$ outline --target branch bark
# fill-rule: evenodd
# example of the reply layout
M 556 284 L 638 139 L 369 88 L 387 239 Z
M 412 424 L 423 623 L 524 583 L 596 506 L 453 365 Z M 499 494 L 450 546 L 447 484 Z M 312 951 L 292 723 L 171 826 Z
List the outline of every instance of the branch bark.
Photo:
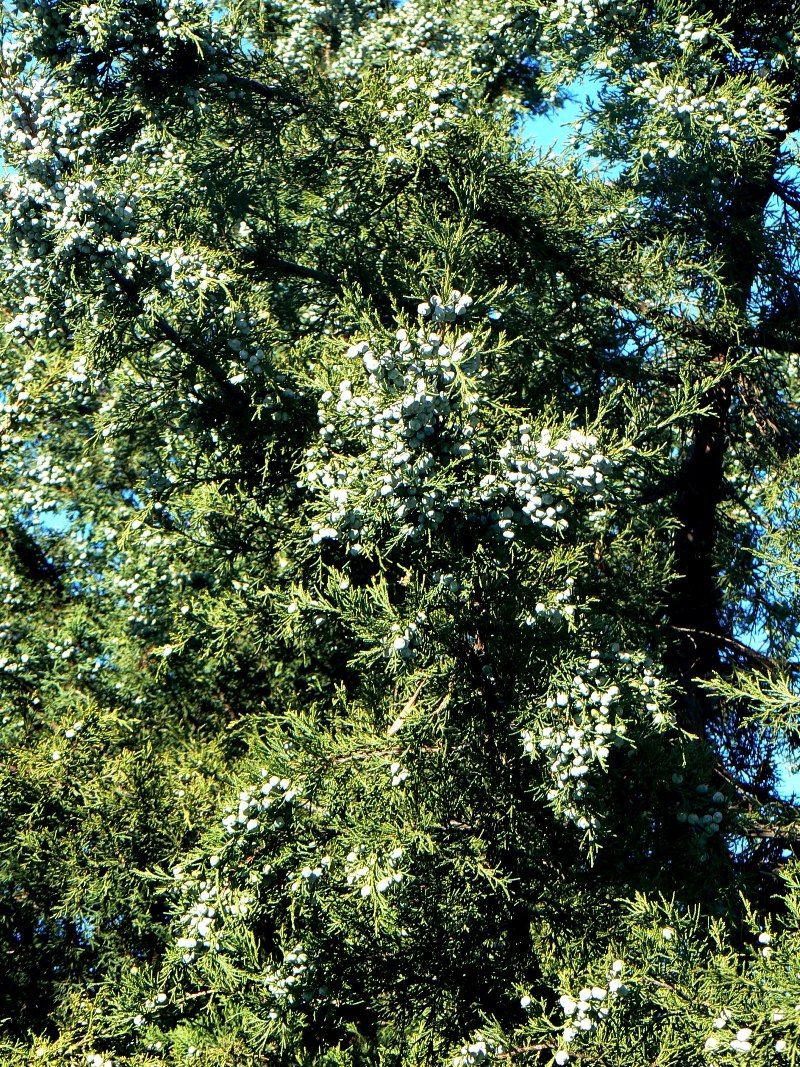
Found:
M 227 400 L 239 407 L 247 402 L 246 394 L 227 379 L 221 369 L 206 353 L 201 351 L 183 336 L 162 316 L 156 316 L 154 323 L 159 334 L 177 349 L 187 355 L 210 376 Z M 119 272 L 112 268 L 110 274 L 119 289 L 128 300 L 139 312 L 143 313 L 138 288 L 133 282 L 123 277 Z

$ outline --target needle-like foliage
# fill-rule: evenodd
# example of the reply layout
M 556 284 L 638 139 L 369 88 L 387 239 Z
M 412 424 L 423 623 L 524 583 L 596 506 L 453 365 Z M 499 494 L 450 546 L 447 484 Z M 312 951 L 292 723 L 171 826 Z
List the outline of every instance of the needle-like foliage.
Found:
M 792 4 L 481 0 L 466 5 L 429 0 L 18 0 L 3 5 L 0 74 L 2 180 L 0 406 L 0 1054 L 3 1064 L 102 1067 L 436 1067 L 489 1063 L 539 1067 L 771 1067 L 800 1059 L 800 813 L 785 779 L 800 748 L 799 617 L 800 323 L 800 7 Z M 580 114 L 564 150 L 541 152 L 533 134 L 571 99 Z

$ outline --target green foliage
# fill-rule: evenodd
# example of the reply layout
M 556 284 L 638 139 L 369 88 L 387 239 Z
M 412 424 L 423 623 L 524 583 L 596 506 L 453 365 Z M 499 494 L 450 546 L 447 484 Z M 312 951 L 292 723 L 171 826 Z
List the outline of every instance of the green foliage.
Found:
M 795 1063 L 800 1049 L 798 810 L 780 776 L 798 757 L 797 424 L 796 134 L 800 124 L 800 26 L 794 4 L 754 5 L 488 0 L 462 8 L 436 1 L 200 4 L 192 0 L 20 0 L 4 10 L 0 125 L 6 210 L 0 250 L 4 329 L 0 364 L 0 919 L 6 964 L 0 999 L 0 1048 L 6 1064 L 406 1067 L 483 1062 L 610 1067 Z M 543 154 L 526 143 L 530 119 L 590 93 L 567 149 Z

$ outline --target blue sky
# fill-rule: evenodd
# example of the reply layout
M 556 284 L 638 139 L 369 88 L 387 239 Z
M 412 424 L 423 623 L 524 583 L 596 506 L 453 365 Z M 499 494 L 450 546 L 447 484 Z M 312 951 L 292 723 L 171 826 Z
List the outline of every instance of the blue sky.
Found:
M 579 116 L 582 110 L 583 99 L 586 95 L 588 86 L 580 81 L 573 91 L 574 98 L 559 109 L 549 109 L 546 113 L 526 119 L 520 132 L 524 138 L 543 152 L 549 151 L 557 153 L 563 150 L 572 131 L 571 125 Z

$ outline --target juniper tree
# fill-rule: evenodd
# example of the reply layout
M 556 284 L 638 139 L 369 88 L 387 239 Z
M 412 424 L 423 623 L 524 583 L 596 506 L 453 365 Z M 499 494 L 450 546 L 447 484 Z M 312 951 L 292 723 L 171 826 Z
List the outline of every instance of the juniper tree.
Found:
M 4 7 L 0 138 L 4 161 L 2 408 L 2 801 L 3 1061 L 12 1064 L 515 1064 L 793 1064 L 800 1023 L 798 813 L 780 778 L 797 753 L 797 238 L 800 15 L 795 5 L 571 2 L 371 3 L 20 0 Z M 570 94 L 588 97 L 569 145 L 557 154 L 531 144 L 529 118 L 558 111 Z

